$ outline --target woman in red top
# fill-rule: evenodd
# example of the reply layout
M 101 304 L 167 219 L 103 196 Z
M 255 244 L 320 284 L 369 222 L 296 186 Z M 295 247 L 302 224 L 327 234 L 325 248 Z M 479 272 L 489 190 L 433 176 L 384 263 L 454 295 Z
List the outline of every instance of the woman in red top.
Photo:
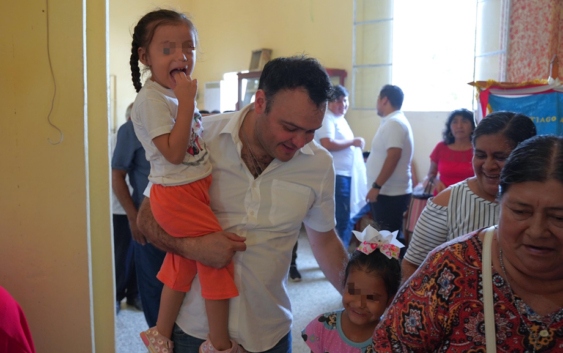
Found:
M 475 175 L 472 166 L 473 150 L 471 140 L 472 135 L 475 128 L 475 124 L 472 112 L 466 109 L 460 109 L 452 112 L 449 117 L 446 123 L 446 127 L 443 133 L 443 140 L 437 144 L 431 155 L 431 165 L 427 178 L 436 177 L 435 182 L 436 188 L 435 195 L 449 186 L 455 184 Z

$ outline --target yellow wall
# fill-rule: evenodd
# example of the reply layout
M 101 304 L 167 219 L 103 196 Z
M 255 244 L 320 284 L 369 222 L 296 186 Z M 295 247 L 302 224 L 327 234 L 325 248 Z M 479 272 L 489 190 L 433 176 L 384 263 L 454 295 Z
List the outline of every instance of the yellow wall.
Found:
M 48 140 L 57 142 L 61 135 L 46 122 L 54 89 L 47 58 L 46 11 L 45 1 L 27 0 L 23 1 L 3 1 L 0 6 L 0 42 L 4 52 L 0 57 L 0 162 L 3 167 L 0 196 L 0 285 L 6 288 L 21 305 L 27 317 L 38 352 L 93 352 L 95 339 L 98 352 L 112 352 L 114 344 L 113 323 L 113 280 L 109 200 L 108 136 L 106 87 L 105 28 L 105 2 L 83 1 L 50 2 L 49 11 L 51 59 L 57 84 L 57 93 L 51 120 L 64 132 L 64 140 L 59 145 L 51 145 Z M 85 50 L 90 52 L 86 68 Z
M 189 13 L 191 0 L 175 0 L 165 1 L 143 0 L 115 0 L 110 2 L 109 7 L 109 65 L 110 75 L 115 76 L 115 123 L 112 121 L 111 128 L 115 125 L 117 128 L 125 122 L 125 114 L 127 106 L 135 100 L 136 94 L 131 77 L 131 71 L 129 63 L 131 51 L 132 34 L 135 26 L 142 16 L 148 12 L 161 8 L 174 9 L 182 12 Z
M 199 80 L 198 106 L 204 108 L 204 82 L 221 80 L 226 72 L 248 70 L 252 50 L 268 48 L 273 50 L 272 57 L 289 56 L 304 53 L 318 59 L 325 67 L 344 69 L 349 73 L 344 84 L 351 93 L 353 21 L 353 2 L 337 0 L 296 0 L 274 1 L 252 0 L 200 0 L 180 1 L 122 0 L 110 2 L 110 73 L 116 76 L 117 96 L 116 117 L 118 126 L 124 122 L 125 111 L 128 105 L 134 101 L 136 94 L 132 84 L 129 63 L 131 44 L 131 34 L 136 23 L 145 13 L 158 7 L 171 8 L 190 14 L 199 32 L 200 43 L 196 67 L 193 76 Z M 370 149 L 371 141 L 381 121 L 374 111 L 349 110 L 347 118 L 356 136 L 363 136 L 366 140 L 366 149 Z
M 170 1 L 164 2 L 123 0 L 110 2 L 110 73 L 116 76 L 118 125 L 124 122 L 125 108 L 136 96 L 131 80 L 129 61 L 131 46 L 131 34 L 136 23 L 143 14 L 158 7 L 173 8 L 191 15 L 199 33 L 200 45 L 197 53 L 198 57 L 193 77 L 199 80 L 198 106 L 203 107 L 203 88 L 205 82 L 221 80 L 225 72 L 248 70 L 252 50 L 267 48 L 273 49 L 273 57 L 288 56 L 305 53 L 320 60 L 324 67 L 346 69 L 349 75 L 345 85 L 350 88 L 352 60 L 352 27 L 353 3 L 336 0 L 317 0 L 305 1 L 299 0 L 277 1 L 247 0 L 234 1 L 224 0 L 212 0 Z
M 273 50 L 272 57 L 289 56 L 304 53 L 318 59 L 324 67 L 344 69 L 348 72 L 347 84 L 351 82 L 352 46 L 352 2 L 334 0 L 326 1 L 317 0 L 305 1 L 299 0 L 277 1 L 244 0 L 238 1 L 199 0 L 193 2 L 191 11 L 200 36 L 200 49 L 194 77 L 198 78 L 201 88 L 204 82 L 221 80 L 224 72 L 248 70 L 251 53 L 255 49 L 268 48 Z
M 90 304 L 93 309 L 94 340 L 95 352 L 115 352 L 115 300 L 113 254 L 113 243 L 111 221 L 110 196 L 110 153 L 108 105 L 108 77 L 107 42 L 109 30 L 109 20 L 107 2 L 97 0 L 88 0 L 86 7 L 86 25 L 85 32 L 87 40 L 87 65 L 85 69 L 87 77 L 87 142 L 87 164 L 88 180 L 87 184 L 89 195 L 87 202 L 89 219 L 89 239 L 91 254 L 91 300 Z

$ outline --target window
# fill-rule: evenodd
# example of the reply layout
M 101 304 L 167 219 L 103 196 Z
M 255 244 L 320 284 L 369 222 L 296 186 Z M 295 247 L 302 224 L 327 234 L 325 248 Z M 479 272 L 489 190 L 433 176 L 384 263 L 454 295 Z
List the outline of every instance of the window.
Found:
M 402 88 L 406 97 L 402 110 L 415 111 L 448 111 L 464 107 L 471 109 L 475 89 L 466 83 L 474 81 L 474 73 L 477 0 L 430 0 L 426 1 L 414 0 L 355 0 L 354 12 L 353 83 L 352 109 L 375 109 L 377 95 L 384 84 L 392 83 Z
M 475 89 L 466 83 L 473 82 L 474 70 L 476 0 L 431 0 L 427 1 L 411 0 L 395 1 L 394 16 L 393 67 L 392 75 L 393 83 L 401 87 L 407 97 L 402 110 L 415 111 L 449 111 L 461 108 L 471 108 Z
M 368 110 L 376 110 L 376 98 L 381 87 L 391 81 L 392 49 L 393 21 L 393 0 L 354 0 L 353 64 L 352 81 L 353 91 L 351 105 L 353 109 Z

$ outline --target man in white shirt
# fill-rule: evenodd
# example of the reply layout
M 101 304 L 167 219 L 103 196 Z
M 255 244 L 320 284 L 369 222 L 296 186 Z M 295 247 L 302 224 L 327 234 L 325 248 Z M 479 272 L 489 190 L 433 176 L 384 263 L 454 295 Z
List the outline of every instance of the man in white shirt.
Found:
M 345 117 L 348 107 L 348 92 L 342 85 L 335 85 L 333 89 L 323 123 L 322 127 L 315 132 L 315 140 L 332 154 L 336 177 L 335 182 L 335 205 L 336 231 L 346 247 L 350 244 L 353 225 L 350 218 L 356 215 L 365 202 L 361 203 L 353 212 L 351 205 L 357 200 L 352 200 L 356 194 L 354 187 L 358 187 L 354 179 L 359 177 L 354 172 L 355 163 L 363 167 L 362 172 L 365 176 L 365 168 L 361 152 L 365 145 L 365 140 L 361 137 L 355 137 Z M 363 201 L 366 192 L 365 183 L 365 178 L 362 178 L 362 190 L 359 201 Z
M 334 173 L 330 154 L 312 142 L 315 130 L 321 127 L 331 86 L 326 73 L 315 59 L 299 57 L 273 59 L 264 67 L 254 103 L 237 112 L 204 118 L 204 138 L 207 143 L 213 168 L 213 182 L 209 192 L 212 208 L 224 231 L 196 238 L 175 238 L 165 233 L 153 218 L 149 199 L 145 199 L 141 208 L 138 221 L 140 227 L 153 244 L 163 249 L 216 268 L 222 268 L 232 259 L 234 263 L 234 279 L 240 294 L 229 301 L 229 336 L 250 352 L 291 352 L 291 307 L 286 286 L 292 251 L 301 227 L 304 222 L 314 255 L 324 273 L 337 290 L 341 290 L 340 274 L 347 259 L 346 252 L 334 230 Z M 197 276 L 185 298 L 177 319 L 173 337 L 175 353 L 196 353 L 208 332 L 208 322 Z
M 411 169 L 411 163 L 413 152 L 413 136 L 410 124 L 401 110 L 404 94 L 398 86 L 386 85 L 381 89 L 377 102 L 377 113 L 382 118 L 380 126 L 372 141 L 371 151 L 366 164 L 368 183 L 372 183 L 365 200 L 370 202 L 373 220 L 377 223 L 380 229 L 392 231 L 401 230 L 402 226 L 403 213 L 407 210 L 412 192 Z

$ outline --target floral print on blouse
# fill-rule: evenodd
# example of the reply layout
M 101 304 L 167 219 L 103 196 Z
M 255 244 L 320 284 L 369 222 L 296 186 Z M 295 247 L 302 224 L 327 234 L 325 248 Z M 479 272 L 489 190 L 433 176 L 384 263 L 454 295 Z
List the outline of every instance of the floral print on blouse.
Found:
M 385 316 L 376 328 L 373 341 L 375 352 L 486 352 L 482 291 L 482 245 L 477 231 L 453 240 L 434 250 L 413 277 L 400 290 Z M 536 313 L 518 295 L 513 295 L 506 281 L 493 268 L 493 296 L 495 312 L 497 352 L 535 352 L 563 352 L 563 307 L 558 311 L 542 317 Z M 532 336 L 527 327 L 533 332 Z

